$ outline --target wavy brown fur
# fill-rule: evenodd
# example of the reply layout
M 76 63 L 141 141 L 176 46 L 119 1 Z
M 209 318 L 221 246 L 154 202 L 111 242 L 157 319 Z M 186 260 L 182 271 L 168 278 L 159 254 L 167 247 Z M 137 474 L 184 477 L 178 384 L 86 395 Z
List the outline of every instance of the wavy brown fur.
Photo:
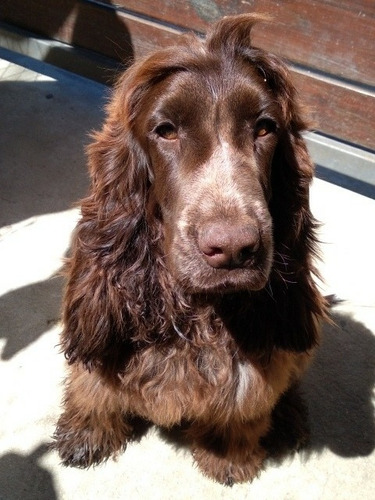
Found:
M 205 474 L 225 484 L 252 479 L 258 472 L 267 453 L 263 444 L 272 425 L 272 413 L 280 398 L 302 373 L 318 340 L 318 321 L 325 316 L 325 304 L 315 285 L 313 259 L 316 251 L 315 222 L 309 210 L 309 186 L 314 172 L 301 132 L 306 128 L 286 66 L 276 57 L 250 45 L 250 32 L 257 18 L 249 15 L 225 18 L 213 27 L 204 41 L 192 35 L 182 36 L 180 46 L 162 50 L 137 63 L 121 76 L 107 110 L 107 120 L 88 150 L 92 189 L 81 205 L 82 216 L 74 234 L 64 304 L 64 328 L 60 342 L 71 367 L 64 400 L 64 409 L 55 434 L 55 445 L 65 464 L 87 467 L 121 451 L 136 433 L 136 417 L 168 428 L 182 424 L 197 463 Z

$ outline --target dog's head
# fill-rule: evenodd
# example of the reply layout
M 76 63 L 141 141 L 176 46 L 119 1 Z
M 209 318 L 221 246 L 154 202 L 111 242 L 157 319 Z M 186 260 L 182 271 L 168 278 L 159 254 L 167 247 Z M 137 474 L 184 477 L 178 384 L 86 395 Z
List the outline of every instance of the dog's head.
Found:
M 126 196 L 133 198 L 142 187 L 149 225 L 155 216 L 162 225 L 162 246 L 169 271 L 187 292 L 221 293 L 236 290 L 260 290 L 267 283 L 274 259 L 274 251 L 281 253 L 273 237 L 285 239 L 286 233 L 298 240 L 302 210 L 307 209 L 307 187 L 312 175 L 312 167 L 299 132 L 305 127 L 297 107 L 294 88 L 285 65 L 277 57 L 251 46 L 250 33 L 256 18 L 244 15 L 224 19 L 216 24 L 205 40 L 190 36 L 185 37 L 179 47 L 160 51 L 133 67 L 119 83 L 115 102 L 111 108 L 111 116 L 117 115 L 118 123 L 127 128 L 127 136 L 136 146 L 138 157 L 132 163 L 132 168 L 123 174 L 132 179 L 134 191 Z

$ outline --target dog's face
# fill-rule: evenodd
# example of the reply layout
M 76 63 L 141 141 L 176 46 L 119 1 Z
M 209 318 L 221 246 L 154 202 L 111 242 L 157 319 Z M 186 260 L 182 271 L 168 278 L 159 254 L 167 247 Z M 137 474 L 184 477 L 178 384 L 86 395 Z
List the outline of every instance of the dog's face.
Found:
M 143 146 L 149 158 L 153 178 L 150 194 L 149 204 L 160 213 L 164 228 L 164 251 L 169 270 L 186 291 L 192 293 L 221 293 L 245 290 L 259 290 L 266 285 L 272 264 L 273 252 L 272 222 L 268 204 L 271 194 L 270 181 L 272 160 L 282 125 L 281 111 L 267 87 L 267 82 L 255 67 L 242 61 L 221 62 L 192 71 L 177 71 L 165 77 L 150 90 L 142 103 L 137 121 L 138 137 L 145 137 Z

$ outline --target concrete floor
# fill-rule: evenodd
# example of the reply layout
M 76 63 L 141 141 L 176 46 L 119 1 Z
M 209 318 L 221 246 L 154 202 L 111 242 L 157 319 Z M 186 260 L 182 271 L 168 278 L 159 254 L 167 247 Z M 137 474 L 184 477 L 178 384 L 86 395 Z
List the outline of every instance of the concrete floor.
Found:
M 152 431 L 138 444 L 131 445 L 120 459 L 87 471 L 61 468 L 57 455 L 47 449 L 58 413 L 64 370 L 64 360 L 58 349 L 61 279 L 57 277 L 78 213 L 71 205 L 86 193 L 87 183 L 83 146 L 88 143 L 88 132 L 101 124 L 105 87 L 41 64 L 39 74 L 0 59 L 0 388 L 0 500 L 183 499 L 329 500 L 334 499 L 369 500 L 375 498 L 375 425 L 374 421 L 375 345 L 375 238 L 374 234 L 375 200 L 317 179 L 312 187 L 312 209 L 317 218 L 324 222 L 321 232 L 323 262 L 320 266 L 326 281 L 324 290 L 346 300 L 332 310 L 337 327 L 325 326 L 321 349 L 303 384 L 311 417 L 312 441 L 309 449 L 277 465 L 271 463 L 254 483 L 226 488 L 203 477 L 195 468 L 189 454 L 165 441 L 156 431 Z

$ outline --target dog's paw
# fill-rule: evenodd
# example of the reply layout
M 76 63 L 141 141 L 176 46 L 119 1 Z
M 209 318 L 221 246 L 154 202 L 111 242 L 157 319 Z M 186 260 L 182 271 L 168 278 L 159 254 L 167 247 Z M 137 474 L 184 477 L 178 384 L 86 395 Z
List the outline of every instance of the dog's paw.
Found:
M 52 446 L 59 454 L 63 465 L 80 468 L 87 468 L 107 460 L 110 456 L 115 455 L 120 451 L 124 451 L 126 447 L 126 442 L 114 442 L 113 436 L 102 434 L 99 437 L 97 432 L 93 432 L 87 429 L 75 432 L 71 430 L 65 431 L 58 426 L 53 437 L 54 439 Z
M 195 448 L 192 453 L 195 461 L 203 474 L 225 485 L 230 486 L 236 483 L 251 482 L 260 473 L 265 456 L 265 452 L 260 448 L 247 456 L 246 459 L 242 459 L 238 461 L 232 458 L 218 456 L 207 450 L 202 448 Z

